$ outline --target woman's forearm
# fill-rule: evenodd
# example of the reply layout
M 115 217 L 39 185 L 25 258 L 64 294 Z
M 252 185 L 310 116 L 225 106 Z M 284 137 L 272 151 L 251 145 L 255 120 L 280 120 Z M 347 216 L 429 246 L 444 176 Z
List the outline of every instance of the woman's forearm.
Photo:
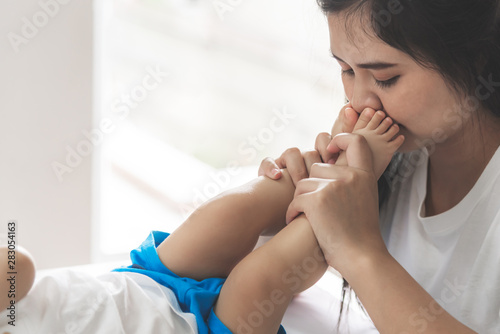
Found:
M 438 304 L 408 273 L 387 251 L 381 253 L 359 258 L 351 267 L 350 271 L 344 275 L 351 285 L 360 299 L 380 333 L 384 334 L 395 333 L 399 334 L 404 333 L 476 333 L 455 319 Z

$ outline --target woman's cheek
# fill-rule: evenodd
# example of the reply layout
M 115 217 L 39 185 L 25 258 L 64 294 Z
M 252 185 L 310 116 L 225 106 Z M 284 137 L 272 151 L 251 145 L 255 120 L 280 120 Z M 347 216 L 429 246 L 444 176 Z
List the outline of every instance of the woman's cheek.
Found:
M 386 116 L 390 117 L 393 121 L 394 123 L 402 125 L 401 123 L 401 119 L 399 114 L 390 104 L 386 104 L 383 102 L 382 102 Z
M 417 115 L 419 114 L 414 112 L 415 104 L 419 102 L 413 100 L 411 95 L 407 94 L 398 90 L 399 89 L 394 89 L 381 96 L 380 95 L 380 99 L 386 114 L 389 117 L 396 123 L 405 126 L 409 125 L 413 122 L 408 122 L 415 117 L 411 115 Z

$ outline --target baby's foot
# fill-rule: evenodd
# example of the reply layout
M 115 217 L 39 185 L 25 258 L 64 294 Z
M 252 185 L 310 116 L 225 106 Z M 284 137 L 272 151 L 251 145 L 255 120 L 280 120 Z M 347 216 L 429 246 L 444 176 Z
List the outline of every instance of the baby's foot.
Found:
M 373 109 L 365 109 L 361 114 L 354 128 L 353 133 L 361 135 L 366 139 L 373 153 L 374 169 L 377 180 L 382 174 L 388 165 L 393 155 L 405 140 L 402 135 L 395 137 L 399 131 L 398 125 L 393 123 L 392 119 L 386 116 L 384 112 L 380 111 L 375 112 Z M 347 161 L 345 152 L 341 152 L 335 164 L 338 165 L 347 165 Z

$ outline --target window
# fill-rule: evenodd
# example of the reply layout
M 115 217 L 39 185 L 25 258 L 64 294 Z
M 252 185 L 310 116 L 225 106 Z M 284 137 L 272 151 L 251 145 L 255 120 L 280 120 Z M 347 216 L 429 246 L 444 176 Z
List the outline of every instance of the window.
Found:
M 277 157 L 288 147 L 312 148 L 317 133 L 329 130 L 343 102 L 343 92 L 337 66 L 329 55 L 329 40 L 326 20 L 312 0 L 293 1 L 277 0 L 228 1 L 162 0 L 103 0 L 95 3 L 97 16 L 96 36 L 97 117 L 112 122 L 96 161 L 98 203 L 94 237 L 98 241 L 94 257 L 99 260 L 125 256 L 145 238 L 151 229 L 172 232 L 197 205 L 227 188 L 243 183 L 257 175 L 257 167 L 265 156 Z

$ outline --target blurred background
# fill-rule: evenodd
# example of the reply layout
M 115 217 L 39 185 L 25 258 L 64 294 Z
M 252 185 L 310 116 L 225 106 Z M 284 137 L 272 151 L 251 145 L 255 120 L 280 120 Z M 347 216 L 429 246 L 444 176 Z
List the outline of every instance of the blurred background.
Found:
M 1 2 L 0 80 L 0 234 L 5 239 L 8 220 L 17 220 L 16 240 L 33 254 L 39 269 L 98 262 L 126 260 L 131 249 L 137 247 L 153 229 L 172 232 L 197 205 L 223 191 L 256 177 L 259 163 L 266 156 L 277 157 L 287 148 L 313 149 L 316 134 L 330 129 L 344 100 L 338 65 L 330 56 L 327 23 L 314 0 L 99 0 L 53 0 L 25 1 L 5 0 Z

